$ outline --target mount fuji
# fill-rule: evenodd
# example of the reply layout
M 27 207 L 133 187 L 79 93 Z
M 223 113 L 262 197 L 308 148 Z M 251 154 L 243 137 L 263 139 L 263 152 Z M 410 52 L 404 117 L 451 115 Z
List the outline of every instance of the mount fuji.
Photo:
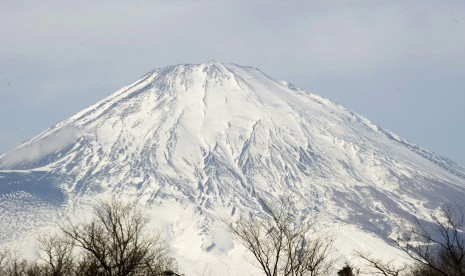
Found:
M 417 217 L 425 220 L 444 203 L 463 202 L 465 195 L 465 169 L 446 158 L 419 147 L 374 124 L 367 119 L 329 100 L 295 87 L 287 82 L 275 80 L 255 68 L 211 61 L 201 64 L 178 65 L 154 70 L 132 84 L 50 128 L 16 148 L 0 155 L 0 243 L 14 245 L 28 252 L 28 245 L 37 233 L 52 229 L 67 219 L 77 220 L 86 218 L 97 201 L 110 197 L 138 203 L 164 237 L 185 275 L 260 275 L 259 270 L 247 261 L 245 249 L 232 239 L 224 222 L 265 213 L 261 200 L 275 203 L 286 198 L 293 213 L 320 232 L 336 236 L 335 249 L 344 260 L 350 260 L 353 250 L 368 250 L 389 256 L 399 253 L 387 238 L 396 236 Z

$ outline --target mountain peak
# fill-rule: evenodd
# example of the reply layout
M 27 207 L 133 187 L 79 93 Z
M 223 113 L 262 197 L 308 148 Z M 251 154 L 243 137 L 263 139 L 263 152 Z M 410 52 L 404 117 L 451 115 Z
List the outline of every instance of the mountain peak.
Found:
M 192 259 L 209 256 L 215 260 L 233 250 L 232 241 L 225 242 L 223 238 L 228 235 L 218 224 L 226 219 L 237 219 L 241 215 L 260 215 L 263 211 L 261 201 L 278 202 L 283 198 L 291 199 L 291 210 L 309 222 L 314 221 L 336 229 L 350 229 L 360 237 L 396 232 L 415 215 L 425 218 L 443 202 L 459 202 L 465 198 L 465 170 L 446 158 L 428 152 L 375 125 L 366 119 L 328 100 L 296 88 L 288 83 L 276 81 L 254 68 L 213 61 L 198 64 L 183 64 L 157 69 L 92 106 L 36 136 L 15 150 L 0 157 L 0 215 L 7 223 L 0 225 L 0 234 L 10 240 L 33 226 L 55 221 L 47 213 L 74 215 L 71 211 L 80 208 L 83 202 L 94 202 L 101 198 L 117 197 L 135 201 L 149 210 L 163 210 L 157 218 L 172 236 L 173 249 L 177 240 L 192 238 L 198 246 Z M 186 234 L 186 227 L 192 231 Z
M 243 73 L 247 72 L 249 74 L 260 74 L 266 77 L 268 77 L 258 69 L 248 66 L 243 66 L 233 63 L 229 63 L 212 60 L 206 62 L 197 64 L 180 64 L 156 69 L 151 72 L 156 76 L 161 77 L 175 78 L 177 77 L 183 79 L 190 79 L 221 78 L 230 78 L 234 76 L 239 74 L 239 72 Z

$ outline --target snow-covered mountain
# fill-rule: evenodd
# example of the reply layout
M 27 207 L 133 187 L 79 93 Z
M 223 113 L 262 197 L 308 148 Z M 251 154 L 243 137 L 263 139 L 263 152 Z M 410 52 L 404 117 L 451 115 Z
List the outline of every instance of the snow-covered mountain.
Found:
M 393 236 L 416 216 L 427 219 L 430 212 L 436 210 L 442 203 L 463 202 L 465 195 L 465 170 L 450 160 L 427 151 L 372 123 L 366 119 L 326 99 L 299 89 L 286 82 L 274 80 L 255 68 L 216 62 L 194 65 L 180 65 L 154 70 L 137 81 L 26 142 L 18 148 L 0 155 L 0 241 L 18 243 L 24 236 L 63 221 L 64 217 L 82 217 L 98 199 L 112 197 L 135 201 L 153 218 L 154 224 L 163 232 L 186 275 L 237 275 L 241 272 L 257 271 L 243 259 L 243 249 L 231 240 L 223 221 L 262 212 L 259 197 L 274 203 L 285 197 L 291 202 L 293 210 L 304 219 L 315 224 L 318 231 L 334 233 L 337 237 L 336 248 L 348 257 L 353 249 L 384 248 L 382 252 L 396 252 L 382 237 Z

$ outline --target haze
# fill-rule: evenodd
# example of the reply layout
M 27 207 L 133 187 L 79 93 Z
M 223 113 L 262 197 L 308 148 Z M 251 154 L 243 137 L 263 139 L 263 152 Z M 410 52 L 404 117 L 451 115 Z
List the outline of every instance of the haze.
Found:
M 378 124 L 423 147 L 451 158 L 463 166 L 465 165 L 465 46 L 465 5 L 464 1 L 391 1 L 201 1 L 15 1 L 3 0 L 0 4 L 0 116 L 0 152 L 9 149 L 122 87 L 129 84 L 153 68 L 182 63 L 199 63 L 211 59 L 253 66 L 274 77 L 292 82 L 296 86 L 333 100 L 366 117 Z

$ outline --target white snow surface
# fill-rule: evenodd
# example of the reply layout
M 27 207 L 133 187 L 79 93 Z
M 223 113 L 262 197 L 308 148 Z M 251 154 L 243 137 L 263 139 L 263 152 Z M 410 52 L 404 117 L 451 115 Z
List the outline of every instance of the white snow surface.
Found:
M 368 120 L 329 100 L 294 87 L 286 82 L 276 81 L 254 68 L 212 61 L 201 64 L 178 65 L 154 70 L 137 81 L 64 121 L 55 125 L 17 148 L 0 155 L 0 242 L 31 250 L 30 242 L 38 232 L 56 227 L 67 219 L 78 220 L 89 215 L 92 206 L 99 200 L 111 197 L 136 202 L 152 220 L 153 226 L 160 230 L 174 256 L 178 259 L 181 271 L 187 275 L 261 275 L 242 246 L 232 239 L 225 221 L 235 222 L 242 216 L 264 215 L 259 197 L 273 204 L 285 199 L 291 203 L 291 209 L 296 216 L 313 225 L 318 233 L 334 235 L 341 264 L 351 259 L 354 250 L 368 250 L 386 258 L 399 254 L 387 238 L 397 236 L 416 217 L 425 220 L 444 203 L 462 202 L 465 197 L 465 170 L 446 158 L 427 151 L 372 123 Z

